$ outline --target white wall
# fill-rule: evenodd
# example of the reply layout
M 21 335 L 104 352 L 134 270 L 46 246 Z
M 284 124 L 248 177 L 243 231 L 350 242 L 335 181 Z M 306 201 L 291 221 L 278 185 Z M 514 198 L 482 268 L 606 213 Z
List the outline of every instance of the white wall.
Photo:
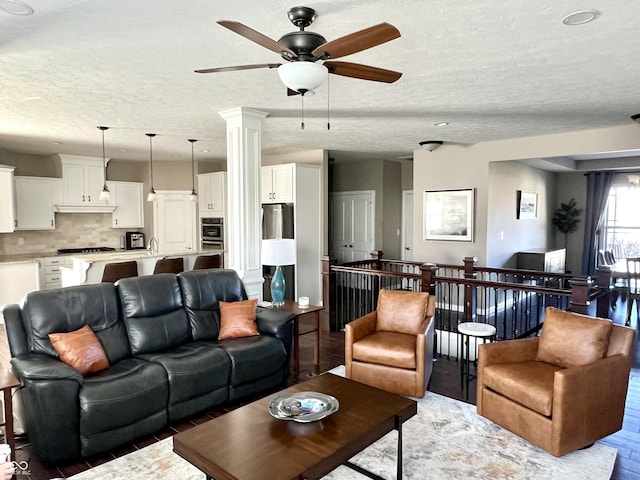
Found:
M 414 260 L 460 264 L 465 256 L 477 256 L 479 265 L 487 266 L 490 260 L 504 258 L 518 250 L 505 241 L 503 253 L 497 253 L 501 248 L 495 245 L 496 226 L 501 229 L 499 220 L 493 217 L 503 215 L 502 206 L 495 215 L 489 208 L 489 199 L 491 195 L 490 168 L 491 163 L 520 159 L 532 159 L 611 152 L 640 149 L 640 131 L 635 124 L 618 127 L 535 137 L 487 142 L 466 146 L 445 144 L 433 153 L 418 149 L 414 153 L 413 183 L 414 193 Z M 476 188 L 475 242 L 471 243 L 461 242 L 423 241 L 423 190 Z M 582 161 L 564 160 L 564 173 L 558 173 L 555 205 L 548 205 L 549 213 L 559 206 L 559 202 L 575 197 L 579 208 L 584 208 L 585 188 L 582 172 L 590 171 L 590 167 L 606 168 L 607 164 L 602 161 Z M 582 239 L 583 233 L 579 231 L 572 235 L 568 247 L 568 268 L 575 272 L 579 272 L 579 259 L 582 254 Z M 610 161 L 618 168 L 639 168 L 640 164 L 638 158 Z M 507 200 L 507 209 L 516 200 Z M 515 185 L 510 185 L 509 190 L 516 190 Z M 541 178 L 541 185 L 548 181 Z M 564 176 L 574 171 L 573 176 Z M 545 188 L 552 188 L 551 182 Z
M 555 247 L 551 222 L 556 202 L 556 174 L 514 162 L 491 162 L 489 166 L 487 237 L 487 265 L 494 267 L 517 268 L 517 256 L 515 252 L 538 248 Z M 533 219 L 517 219 L 517 191 L 521 191 L 537 193 L 537 216 Z

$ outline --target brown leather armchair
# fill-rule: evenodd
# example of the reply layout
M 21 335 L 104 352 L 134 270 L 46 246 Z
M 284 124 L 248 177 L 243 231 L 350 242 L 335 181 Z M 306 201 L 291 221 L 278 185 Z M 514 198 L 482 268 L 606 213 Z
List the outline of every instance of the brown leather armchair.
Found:
M 435 297 L 423 292 L 413 292 L 390 290 L 381 290 L 379 296 L 376 310 L 347 324 L 345 328 L 345 361 L 346 377 L 366 384 L 399 394 L 421 398 L 424 396 L 431 374 L 433 357 Z
M 477 409 L 478 413 L 553 455 L 558 457 L 587 446 L 604 437 L 621 429 L 623 418 L 635 336 L 635 330 L 614 324 L 607 320 L 577 314 L 548 307 L 540 337 L 499 342 L 479 345 L 478 364 Z

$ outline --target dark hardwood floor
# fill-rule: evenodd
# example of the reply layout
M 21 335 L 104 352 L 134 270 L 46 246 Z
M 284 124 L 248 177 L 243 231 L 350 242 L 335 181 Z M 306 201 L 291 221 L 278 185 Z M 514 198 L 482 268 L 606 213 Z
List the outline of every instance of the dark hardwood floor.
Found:
M 65 478 L 133 451 L 137 450 L 227 412 L 239 406 L 235 404 L 220 407 L 200 416 L 174 424 L 154 436 L 143 438 L 106 454 L 69 464 L 54 466 L 43 464 L 31 451 L 27 438 L 23 436 L 17 439 L 17 460 L 28 462 L 30 474 L 14 477 L 20 479 L 47 480 L 60 477 Z M 640 356 L 636 347 L 634 367 L 630 380 L 624 423 L 622 430 L 600 441 L 618 449 L 618 454 L 612 478 L 618 480 L 640 480 Z M 313 334 L 301 338 L 301 371 L 297 374 L 291 374 L 287 383 L 294 384 L 303 381 L 310 376 L 328 370 L 344 363 L 344 337 L 342 333 L 328 332 L 328 320 L 325 316 L 323 320 L 322 344 L 319 367 L 313 366 Z M 460 387 L 459 363 L 454 359 L 439 358 L 435 361 L 433 373 L 428 391 L 465 401 Z M 0 367 L 7 367 L 10 359 L 4 326 L 0 330 Z M 475 403 L 475 383 L 471 384 L 469 403 Z M 620 316 L 623 309 L 620 305 L 616 310 L 616 316 Z M 614 321 L 620 324 L 620 320 L 614 317 Z M 632 327 L 636 324 L 634 317 Z

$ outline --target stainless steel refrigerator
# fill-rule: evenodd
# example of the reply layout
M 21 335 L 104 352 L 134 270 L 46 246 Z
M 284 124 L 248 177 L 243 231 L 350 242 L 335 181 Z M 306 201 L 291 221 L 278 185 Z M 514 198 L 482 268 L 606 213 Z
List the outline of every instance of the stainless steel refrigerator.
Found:
M 294 238 L 294 204 L 290 203 L 281 203 L 277 204 L 262 204 L 262 239 L 269 239 Z M 285 279 L 286 286 L 285 295 L 285 299 L 294 301 L 296 299 L 295 286 L 295 266 L 281 266 Z M 263 286 L 263 299 L 267 301 L 271 301 L 271 294 L 270 289 L 271 279 L 275 270 L 275 266 L 265 266 L 263 268 L 263 276 L 265 279 Z

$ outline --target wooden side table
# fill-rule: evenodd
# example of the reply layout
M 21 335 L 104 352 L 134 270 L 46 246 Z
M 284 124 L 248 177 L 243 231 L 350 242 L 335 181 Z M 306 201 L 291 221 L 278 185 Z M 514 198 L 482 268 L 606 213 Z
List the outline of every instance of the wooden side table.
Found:
M 10 445 L 12 454 L 12 459 L 15 459 L 15 445 L 13 425 L 12 393 L 12 389 L 20 386 L 19 382 L 9 369 L 0 369 L 0 389 L 3 393 L 3 403 L 4 423 L 0 424 L 0 426 L 4 426 L 5 430 L 5 441 Z
M 319 365 L 320 347 L 320 312 L 325 308 L 321 306 L 310 305 L 306 308 L 300 308 L 297 302 L 286 300 L 283 306 L 273 308 L 279 308 L 295 315 L 294 328 L 294 343 L 293 347 L 294 363 L 294 370 L 297 374 L 299 371 L 299 337 L 305 335 L 316 332 L 316 341 L 314 355 L 314 365 Z M 300 332 L 300 317 L 312 313 L 315 315 L 315 328 L 304 332 Z

